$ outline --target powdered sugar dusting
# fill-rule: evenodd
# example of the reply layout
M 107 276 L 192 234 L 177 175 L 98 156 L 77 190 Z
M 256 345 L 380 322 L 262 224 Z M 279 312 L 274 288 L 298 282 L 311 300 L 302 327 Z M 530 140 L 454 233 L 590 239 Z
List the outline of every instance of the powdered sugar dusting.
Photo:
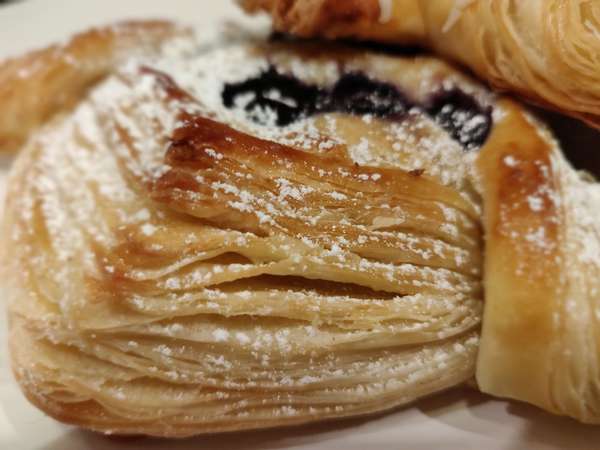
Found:
M 390 21 L 392 17 L 393 9 L 393 5 L 392 0 L 379 0 L 380 14 L 380 15 L 379 19 L 380 23 L 386 23 Z
M 61 369 L 45 395 L 58 397 L 72 389 L 83 400 L 108 401 L 102 392 L 109 385 L 115 411 L 123 410 L 134 416 L 141 408 L 135 399 L 150 399 L 184 409 L 208 430 L 216 423 L 274 423 L 278 418 L 292 423 L 377 409 L 380 397 L 394 399 L 390 405 L 412 401 L 418 393 L 450 387 L 472 377 L 481 311 L 479 227 L 474 212 L 479 205 L 470 189 L 463 150 L 432 120 L 414 110 L 405 121 L 383 121 L 373 115 L 358 117 L 335 113 L 303 119 L 284 128 L 249 120 L 244 106 L 251 98 L 230 109 L 223 107 L 222 86 L 260 73 L 271 63 L 309 82 L 327 86 L 340 76 L 340 64 L 321 58 L 310 59 L 289 49 L 252 44 L 172 42 L 158 58 L 132 58 L 117 73 L 97 85 L 70 115 L 59 118 L 34 137 L 24 153 L 31 160 L 16 170 L 27 171 L 13 206 L 24 226 L 13 233 L 30 275 L 49 281 L 44 300 L 49 308 L 21 308 L 15 316 L 27 315 L 29 338 L 56 351 L 65 343 L 70 349 L 61 353 Z M 267 167 L 250 157 L 243 161 L 225 147 L 202 145 L 191 156 L 204 158 L 199 166 L 164 157 L 171 148 L 174 130 L 190 125 L 180 114 L 200 115 L 232 126 L 238 131 L 292 147 L 323 159 L 306 159 L 301 171 L 296 160 L 283 155 Z M 413 171 L 405 183 L 408 187 L 422 179 L 436 188 L 416 200 L 389 175 L 391 170 Z M 161 72 L 167 73 L 191 97 L 171 95 Z M 79 358 L 95 357 L 98 373 L 81 375 Z M 202 202 L 215 201 L 222 215 L 203 215 Z M 171 416 L 157 408 L 145 408 L 163 423 L 170 424 Z M 42 222 L 50 245 L 46 246 L 34 226 Z M 163 184 L 174 183 L 168 201 L 161 197 Z M 290 102 L 274 89 L 267 96 Z M 335 161 L 327 164 L 307 164 L 306 161 Z

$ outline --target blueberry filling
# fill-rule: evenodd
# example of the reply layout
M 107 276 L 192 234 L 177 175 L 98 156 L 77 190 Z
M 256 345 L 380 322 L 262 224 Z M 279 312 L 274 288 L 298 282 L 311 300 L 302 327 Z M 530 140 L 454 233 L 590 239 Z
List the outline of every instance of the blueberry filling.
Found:
M 373 80 L 358 72 L 351 72 L 340 78 L 330 91 L 326 92 L 326 97 L 323 102 L 325 106 L 324 110 L 328 112 L 342 112 L 357 115 L 371 114 L 378 117 L 394 119 L 402 116 L 408 111 L 408 101 L 393 85 Z
M 257 76 L 239 83 L 226 84 L 222 94 L 223 104 L 230 109 L 241 105 L 251 120 L 261 124 L 274 123 L 278 126 L 286 126 L 299 120 L 319 113 L 338 112 L 359 115 L 369 114 L 390 120 L 402 120 L 410 108 L 417 107 L 430 116 L 467 150 L 479 148 L 485 141 L 489 133 L 491 125 L 491 108 L 482 108 L 474 98 L 457 89 L 437 93 L 425 104 L 414 104 L 392 84 L 374 80 L 359 72 L 350 72 L 345 74 L 332 86 L 328 88 L 307 84 L 292 76 L 279 73 L 273 66 Z
M 455 140 L 468 150 L 480 147 L 484 144 L 489 134 L 491 126 L 491 106 L 485 109 L 481 107 L 473 97 L 457 89 L 441 92 L 433 96 L 425 111 L 438 122 L 440 126 L 446 130 L 452 137 Z
M 278 73 L 274 68 L 270 68 L 258 76 L 236 84 L 226 84 L 222 94 L 223 104 L 229 108 L 236 106 L 237 102 L 249 95 L 249 100 L 244 107 L 250 118 L 259 123 L 264 120 L 259 111 L 268 110 L 274 112 L 277 126 L 286 126 L 304 117 L 310 116 L 320 112 L 321 102 L 326 93 L 323 89 L 303 83 L 296 78 Z

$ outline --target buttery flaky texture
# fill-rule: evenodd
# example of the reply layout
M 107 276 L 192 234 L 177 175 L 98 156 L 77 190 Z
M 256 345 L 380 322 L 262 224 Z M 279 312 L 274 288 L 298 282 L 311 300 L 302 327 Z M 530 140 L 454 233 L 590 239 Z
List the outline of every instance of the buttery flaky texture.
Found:
M 84 95 L 74 109 L 54 117 L 31 136 L 17 159 L 10 178 L 4 230 L 3 276 L 9 307 L 11 357 L 15 375 L 29 400 L 56 419 L 102 432 L 179 437 L 211 432 L 287 425 L 384 411 L 470 380 L 474 374 L 482 306 L 480 213 L 474 192 L 467 179 L 463 147 L 430 116 L 415 110 L 388 121 L 369 114 L 322 113 L 280 128 L 269 122 L 269 111 L 244 108 L 248 95 L 240 95 L 229 109 L 223 105 L 223 86 L 269 73 L 268 65 L 324 89 L 348 72 L 350 82 L 360 70 L 392 83 L 423 101 L 443 87 L 467 89 L 485 102 L 486 91 L 445 64 L 430 58 L 400 60 L 341 49 L 300 48 L 249 43 L 224 45 L 184 58 L 172 47 L 160 59 L 133 59 Z M 281 108 L 294 104 L 285 87 L 276 84 L 261 91 Z M 380 86 L 382 102 L 391 93 L 385 84 Z
M 599 299 L 590 282 L 597 270 L 597 230 L 591 220 L 596 186 L 581 181 L 546 131 L 515 104 L 496 97 L 473 80 L 433 57 L 389 57 L 335 46 L 267 43 L 262 38 L 209 42 L 177 37 L 160 42 L 160 51 L 128 58 L 30 135 L 16 161 L 9 182 L 3 232 L 2 277 L 8 303 L 10 351 L 14 373 L 27 399 L 54 418 L 102 432 L 178 437 L 211 432 L 290 425 L 384 411 L 468 381 L 476 374 L 484 391 L 521 398 L 585 421 L 595 421 L 595 380 L 588 358 L 555 359 L 594 334 L 594 316 L 584 315 Z M 551 340 L 558 353 L 534 355 L 543 363 L 529 367 L 546 388 L 524 399 L 516 380 L 493 375 L 510 371 L 510 353 L 517 355 L 532 332 L 528 309 L 519 323 L 519 302 L 557 317 L 537 338 Z M 545 258 L 544 284 L 534 277 L 529 285 L 536 290 L 523 302 L 510 279 L 530 276 L 549 241 L 563 259 Z M 485 290 L 487 298 L 481 352 L 477 355 Z M 580 265 L 586 272 L 565 273 L 585 252 L 590 251 Z M 519 255 L 499 244 L 507 238 L 521 245 Z M 550 290 L 562 279 L 569 293 Z M 514 303 L 509 315 L 503 314 L 502 300 Z M 483 230 L 490 252 L 484 253 Z M 511 333 L 501 327 L 507 317 Z M 526 176 L 537 168 L 540 177 Z
M 423 45 L 464 64 L 499 89 L 516 92 L 532 101 L 582 119 L 594 126 L 600 127 L 600 12 L 600 2 L 585 0 L 435 0 L 354 0 L 348 1 L 326 0 L 240 0 L 241 4 L 249 11 L 267 10 L 274 18 L 274 25 L 278 30 L 306 37 L 319 36 L 330 38 L 355 38 L 407 45 Z
M 286 425 L 383 411 L 465 382 L 473 377 L 482 303 L 479 208 L 464 174 L 463 149 L 430 116 L 415 112 L 399 122 L 382 120 L 370 115 L 320 114 L 282 128 L 269 123 L 268 111 L 244 109 L 245 94 L 227 109 L 220 94 L 226 85 L 266 73 L 269 62 L 281 73 L 292 73 L 306 83 L 328 86 L 346 72 L 369 71 L 370 76 L 394 81 L 419 101 L 445 86 L 460 86 L 481 97 L 486 91 L 441 62 L 429 58 L 400 60 L 339 49 L 330 51 L 251 43 L 223 45 L 183 58 L 174 47 L 158 58 L 133 58 L 83 96 L 74 108 L 54 117 L 30 137 L 15 163 L 8 186 L 3 255 L 3 277 L 9 304 L 10 346 L 14 372 L 27 398 L 54 418 L 104 432 L 178 437 L 210 432 Z M 263 92 L 274 100 L 288 91 L 275 84 Z M 262 112 L 267 122 L 251 120 Z M 396 68 L 405 75 L 390 78 Z

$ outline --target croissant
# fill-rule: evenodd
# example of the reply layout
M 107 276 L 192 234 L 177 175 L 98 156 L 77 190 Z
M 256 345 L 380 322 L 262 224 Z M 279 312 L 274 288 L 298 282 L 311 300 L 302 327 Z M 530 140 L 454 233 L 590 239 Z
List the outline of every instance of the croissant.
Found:
M 266 10 L 273 16 L 276 29 L 306 37 L 319 36 L 330 38 L 348 37 L 406 45 L 419 45 L 427 47 L 467 66 L 498 89 L 515 92 L 535 103 L 547 106 L 583 120 L 594 127 L 600 127 L 600 51 L 600 2 L 584 0 L 534 0 L 522 1 L 500 0 L 361 0 L 345 1 L 323 0 L 239 0 L 248 11 Z
M 594 422 L 594 374 L 584 371 L 577 378 L 553 377 L 558 369 L 571 376 L 592 359 L 556 359 L 560 349 L 578 351 L 573 342 L 594 335 L 594 316 L 581 313 L 599 299 L 593 284 L 599 232 L 592 220 L 598 187 L 585 181 L 569 166 L 547 130 L 515 102 L 498 97 L 453 67 L 433 57 L 398 57 L 309 43 L 270 43 L 261 38 L 232 38 L 211 46 L 190 35 L 165 37 L 150 54 L 134 51 L 84 90 L 69 91 L 74 103 L 62 104 L 51 117 L 31 108 L 30 132 L 10 174 L 0 263 L 8 307 L 10 352 L 15 375 L 27 399 L 54 418 L 105 433 L 182 437 L 205 433 L 290 425 L 385 411 L 471 380 L 475 373 L 485 391 L 520 398 L 518 379 L 494 376 L 509 368 L 520 349 L 534 350 L 551 338 L 557 353 L 538 352 L 530 373 L 545 385 L 526 400 L 563 414 Z M 535 308 L 559 320 L 533 334 L 530 321 Z M 33 73 L 18 84 L 44 90 Z M 0 125 L 0 141 L 14 134 L 14 127 Z M 522 321 L 503 321 L 518 316 L 520 304 L 526 305 Z M 575 300 L 575 307 L 556 308 L 557 302 Z M 525 300 L 520 285 L 537 289 Z M 576 262 L 585 272 L 565 273 Z M 510 239 L 522 247 L 514 249 L 501 245 Z M 591 252 L 579 261 L 582 245 Z M 559 282 L 570 291 L 552 290 Z M 526 272 L 540 276 L 522 280 Z M 0 108 L 19 108 L 2 102 Z

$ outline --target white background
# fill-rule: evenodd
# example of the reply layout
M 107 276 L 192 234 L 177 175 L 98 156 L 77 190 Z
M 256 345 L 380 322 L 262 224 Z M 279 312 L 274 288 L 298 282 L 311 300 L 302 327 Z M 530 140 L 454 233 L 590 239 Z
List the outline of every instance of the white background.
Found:
M 421 401 L 413 407 L 375 418 L 354 420 L 281 430 L 241 433 L 197 438 L 183 441 L 170 441 L 139 438 L 109 438 L 56 423 L 29 405 L 19 391 L 10 374 L 5 347 L 6 329 L 4 314 L 0 316 L 0 450 L 65 450 L 202 449 L 206 450 L 219 449 L 253 450 L 293 448 L 317 450 L 388 449 L 411 450 L 427 449 L 486 450 L 526 449 L 530 450 L 571 449 L 600 449 L 600 428 L 581 425 L 570 420 L 549 415 L 526 405 L 494 400 L 468 389 L 460 389 Z M 86 27 L 124 18 L 158 18 L 171 17 L 209 27 L 227 15 L 238 14 L 228 0 L 29 0 L 0 7 L 0 58 L 48 44 Z M 3 197 L 5 177 L 10 163 L 10 157 L 0 156 L 0 198 Z

